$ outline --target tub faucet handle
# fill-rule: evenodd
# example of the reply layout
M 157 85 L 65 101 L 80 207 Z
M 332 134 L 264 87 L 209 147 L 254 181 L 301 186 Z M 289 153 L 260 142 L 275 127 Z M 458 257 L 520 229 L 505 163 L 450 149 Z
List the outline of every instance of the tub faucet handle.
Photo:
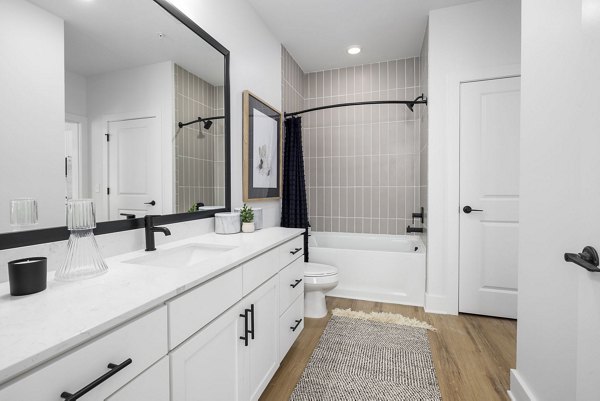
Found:
M 412 213 L 412 223 L 414 226 L 415 222 L 415 218 L 416 218 L 420 219 L 422 224 L 424 223 L 424 207 L 421 207 L 420 209 L 420 213 Z

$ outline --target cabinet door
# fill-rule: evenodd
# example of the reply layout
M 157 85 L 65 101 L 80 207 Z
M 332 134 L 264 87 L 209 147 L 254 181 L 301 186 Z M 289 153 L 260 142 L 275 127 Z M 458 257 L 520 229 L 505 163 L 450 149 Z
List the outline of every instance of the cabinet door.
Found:
M 198 401 L 202 400 L 219 401 L 240 401 L 248 399 L 243 384 L 247 369 L 243 364 L 245 360 L 244 353 L 244 341 L 239 339 L 244 333 L 244 318 L 240 316 L 240 305 L 238 304 L 184 342 L 170 354 L 172 386 L 172 401 Z
M 105 400 L 108 401 L 162 401 L 169 400 L 170 395 L 169 378 L 169 361 L 167 355 L 158 362 L 122 388 Z
M 279 366 L 278 350 L 279 308 L 278 276 L 275 276 L 245 298 L 243 302 L 246 308 L 250 308 L 254 305 L 253 327 L 254 331 L 254 339 L 251 335 L 249 346 L 245 351 L 248 359 L 248 387 L 250 400 L 258 400 Z

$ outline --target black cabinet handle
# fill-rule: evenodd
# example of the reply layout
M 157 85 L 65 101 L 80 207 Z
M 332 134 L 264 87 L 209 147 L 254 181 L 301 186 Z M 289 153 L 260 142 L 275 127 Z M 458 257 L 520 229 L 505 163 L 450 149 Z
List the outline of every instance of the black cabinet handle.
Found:
M 109 363 L 107 368 L 111 370 L 73 394 L 68 392 L 63 392 L 60 397 L 68 401 L 73 401 L 77 400 L 102 383 L 117 373 L 124 368 L 132 363 L 132 359 L 128 358 L 127 360 L 118 365 Z
M 600 259 L 597 252 L 594 247 L 590 246 L 586 246 L 581 253 L 577 254 L 571 253 L 565 253 L 564 256 L 565 261 L 574 263 L 578 265 L 591 272 L 600 272 L 600 268 L 597 267 L 600 265 Z
M 296 323 L 295 326 L 290 327 L 290 329 L 294 332 L 295 332 L 297 328 L 298 328 L 301 323 L 303 319 L 298 319 L 300 320 L 295 320 Z
M 301 248 L 295 248 L 294 250 L 290 251 L 290 254 L 294 255 L 303 249 Z
M 144 204 L 155 206 L 156 204 L 157 203 L 153 200 L 149 202 L 145 202 Z
M 244 344 L 247 348 L 249 339 L 248 335 L 249 333 L 248 324 L 248 314 L 250 311 L 250 309 L 245 309 L 244 313 L 239 315 L 239 316 L 244 318 L 244 335 L 239 338 L 244 341 Z
M 254 314 L 255 308 L 254 309 L 254 304 L 251 304 L 251 307 L 249 311 L 251 315 L 251 329 L 248 331 L 251 335 L 251 339 L 253 339 L 254 341 L 255 335 Z
M 128 219 L 135 219 L 136 217 L 136 215 L 135 214 L 125 213 L 120 213 L 120 216 L 124 216 Z
M 291 287 L 294 288 L 298 286 L 302 281 L 302 279 L 296 279 L 294 284 L 290 284 Z
M 468 205 L 464 207 L 463 210 L 464 213 L 468 214 L 472 212 L 483 212 L 483 210 L 479 209 L 474 209 Z

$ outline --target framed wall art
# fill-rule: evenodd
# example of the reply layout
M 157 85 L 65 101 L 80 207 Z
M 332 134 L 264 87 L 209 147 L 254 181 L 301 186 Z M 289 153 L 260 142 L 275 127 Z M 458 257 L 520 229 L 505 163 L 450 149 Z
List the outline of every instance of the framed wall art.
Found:
M 243 96 L 243 200 L 248 201 L 280 198 L 282 185 L 282 140 L 283 134 L 282 113 L 248 91 L 244 91 Z

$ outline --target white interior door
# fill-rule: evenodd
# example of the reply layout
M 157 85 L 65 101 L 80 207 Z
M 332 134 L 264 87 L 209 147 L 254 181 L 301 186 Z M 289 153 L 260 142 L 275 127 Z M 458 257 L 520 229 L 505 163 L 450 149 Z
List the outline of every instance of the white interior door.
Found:
M 517 318 L 517 308 L 519 171 L 520 93 L 520 77 L 463 83 L 461 87 L 460 124 L 460 266 L 459 312 L 511 318 Z
M 108 122 L 109 139 L 108 144 L 108 186 L 109 190 L 108 195 L 109 202 L 110 220 L 123 219 L 127 217 L 122 214 L 133 214 L 137 217 L 142 217 L 148 214 L 163 214 L 162 197 L 161 146 L 160 136 L 161 138 L 160 122 L 157 117 Z
M 76 122 L 66 121 L 65 124 L 65 168 L 66 190 L 66 199 L 77 199 L 81 198 L 80 183 L 81 178 L 80 173 L 81 169 L 80 158 L 81 124 Z

